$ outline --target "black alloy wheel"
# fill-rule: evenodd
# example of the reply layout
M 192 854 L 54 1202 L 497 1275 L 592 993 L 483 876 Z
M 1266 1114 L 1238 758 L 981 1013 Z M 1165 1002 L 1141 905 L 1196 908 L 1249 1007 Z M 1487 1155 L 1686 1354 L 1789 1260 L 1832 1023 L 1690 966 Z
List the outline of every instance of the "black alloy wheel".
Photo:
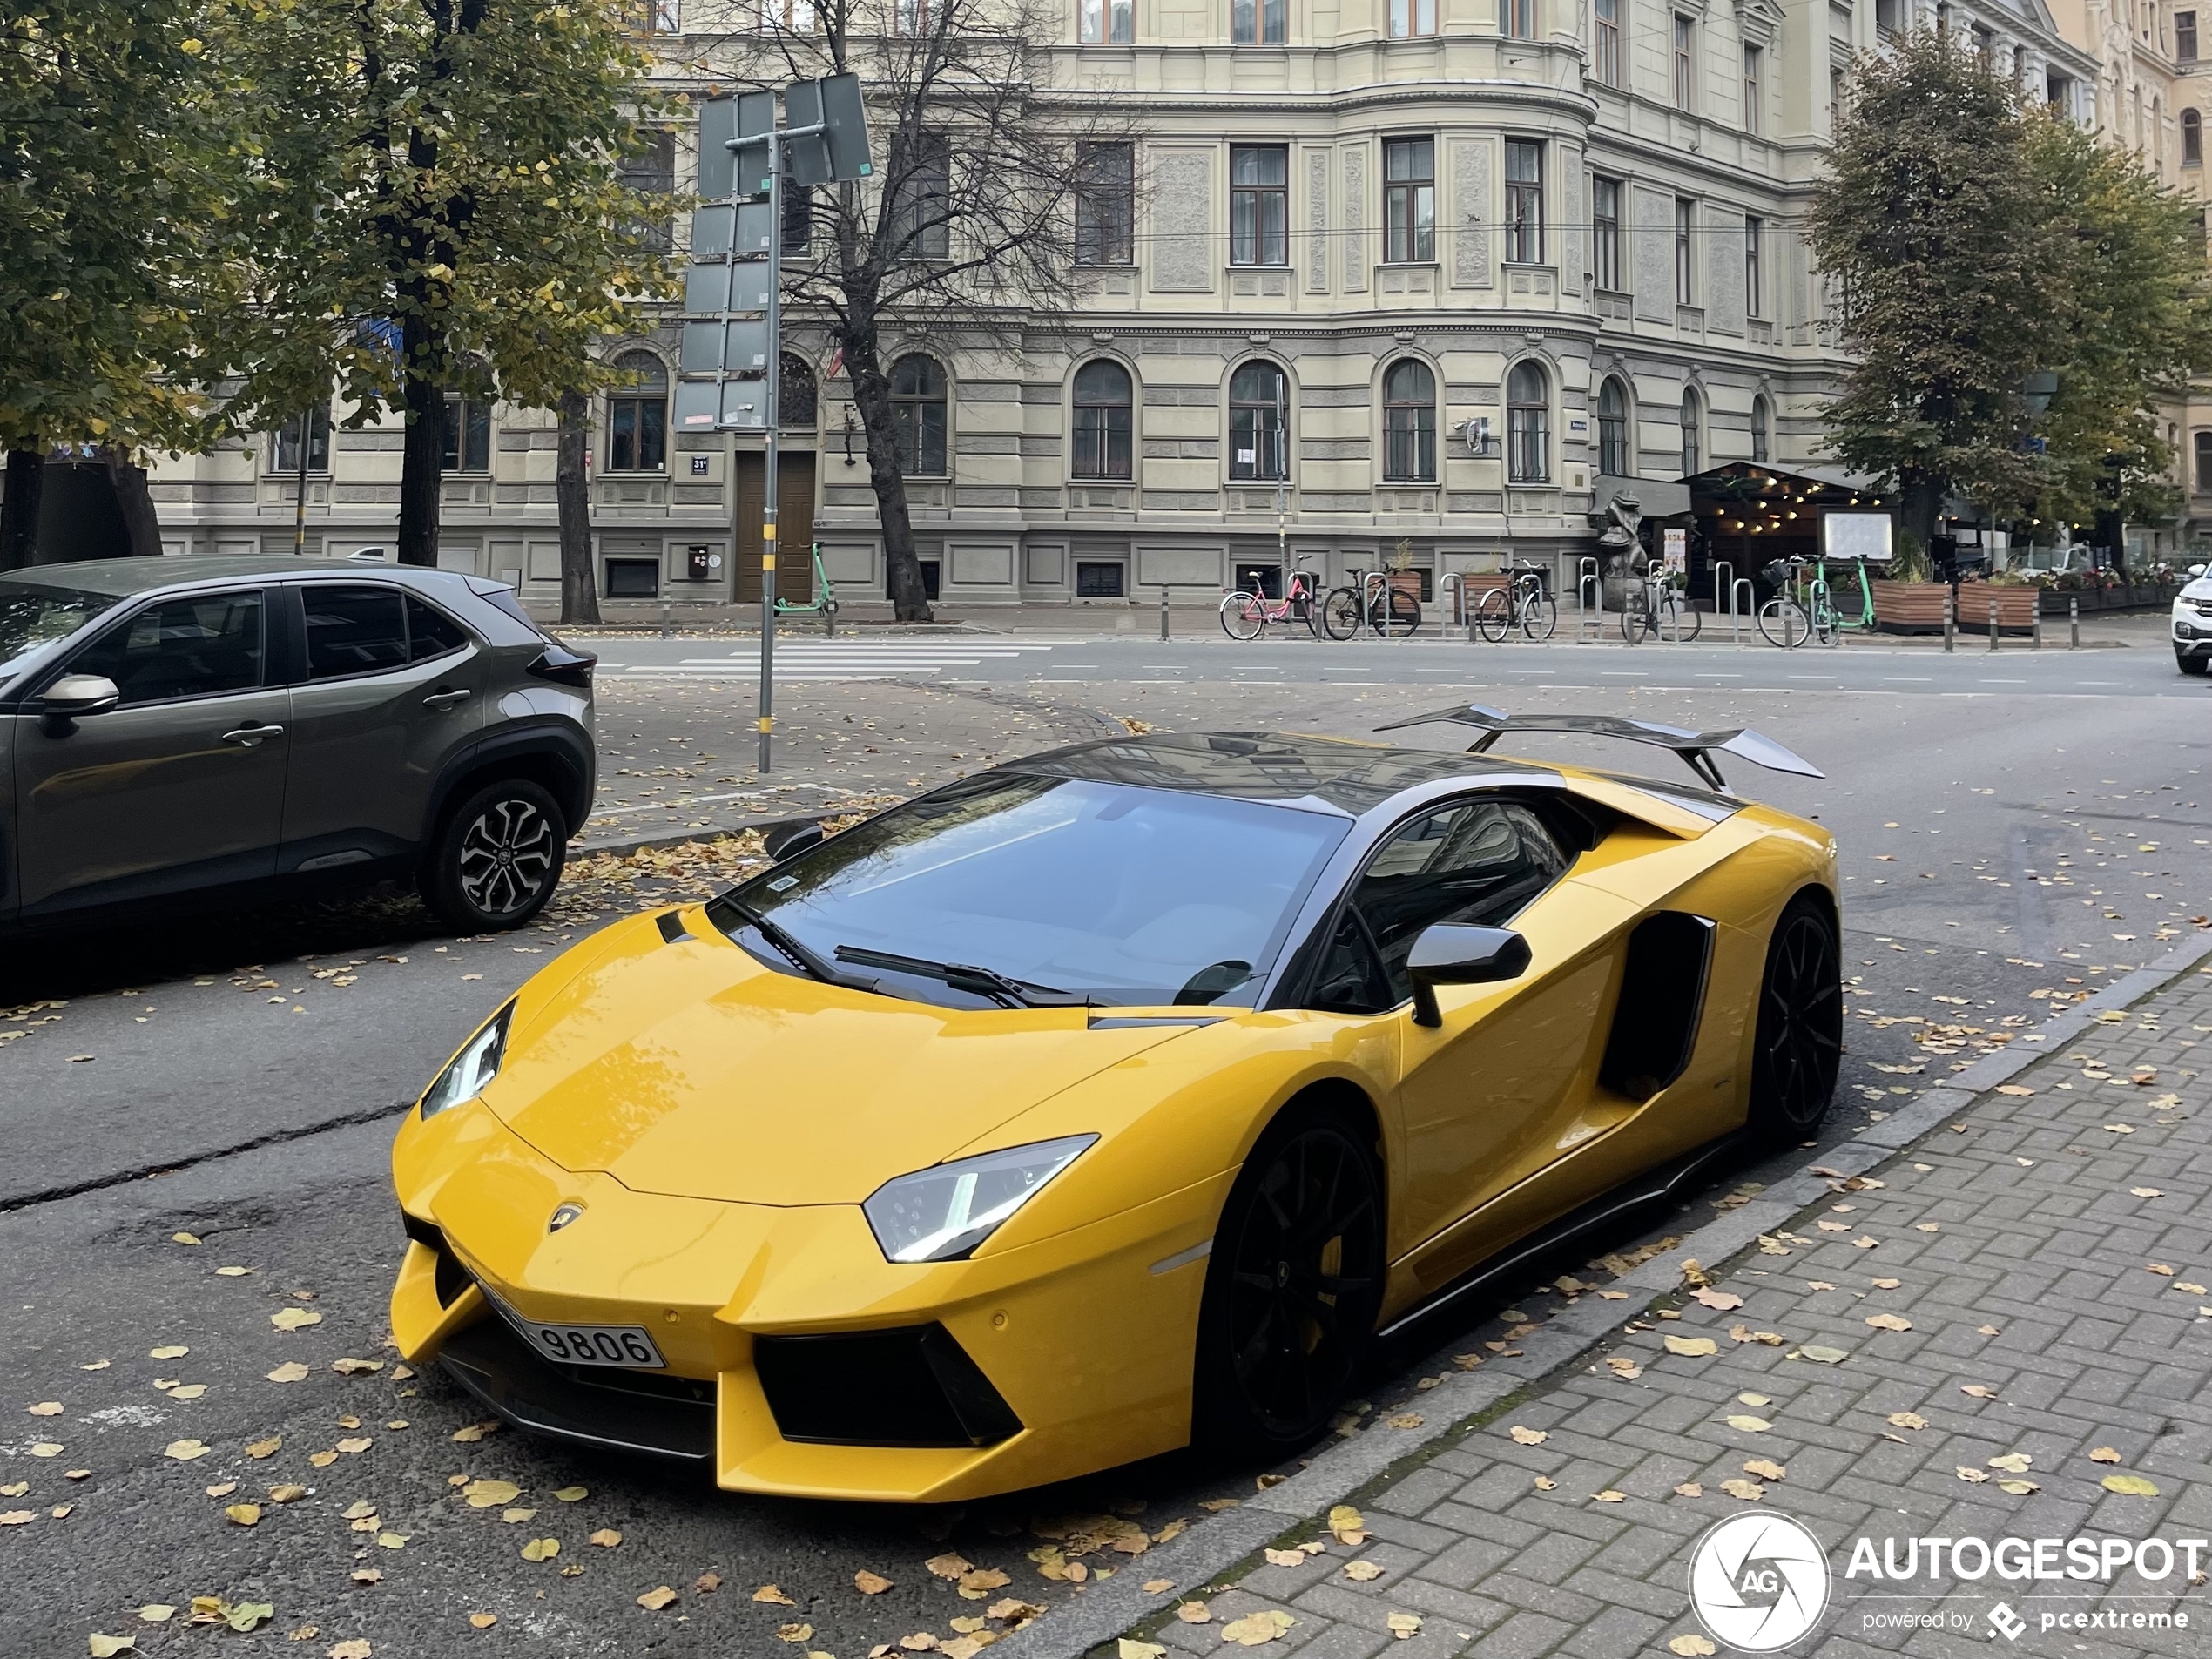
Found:
M 1775 1143 L 1804 1140 L 1818 1129 L 1828 1110 L 1837 1080 L 1841 1049 L 1843 998 L 1838 943 L 1833 925 L 1817 900 L 1802 896 L 1785 907 L 1772 935 L 1759 1000 L 1749 1125 L 1764 1138 Z
M 1329 1422 L 1372 1345 L 1386 1269 L 1381 1188 L 1374 1154 L 1349 1115 L 1322 1107 L 1293 1107 L 1271 1125 L 1244 1168 L 1224 1212 L 1209 1271 L 1196 1381 L 1198 1426 L 1204 1438 L 1241 1453 L 1278 1453 L 1305 1443 Z
M 534 917 L 552 896 L 564 866 L 568 828 L 559 806 L 543 786 L 525 779 L 509 779 L 489 785 L 462 802 L 445 824 L 421 871 L 418 885 L 425 901 L 448 923 L 472 933 L 512 928 Z

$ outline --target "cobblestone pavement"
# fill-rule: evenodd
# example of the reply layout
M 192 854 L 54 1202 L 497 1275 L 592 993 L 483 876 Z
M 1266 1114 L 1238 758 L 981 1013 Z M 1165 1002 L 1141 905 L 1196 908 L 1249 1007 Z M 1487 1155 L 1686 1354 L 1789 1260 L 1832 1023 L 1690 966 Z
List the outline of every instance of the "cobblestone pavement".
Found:
M 1699 1537 L 1732 1514 L 1788 1515 L 1807 1527 L 1829 1553 L 1831 1601 L 1795 1653 L 2212 1653 L 2211 1549 L 2181 1543 L 2212 1534 L 2212 1417 L 2205 1393 L 2212 1352 L 2212 1124 L 2201 1055 L 2212 1056 L 2212 968 L 2195 950 L 2178 974 L 2129 1007 L 2068 1015 L 2047 1028 L 2050 1051 L 2027 1066 L 1999 1055 L 1963 1079 L 1693 1239 L 1740 1224 L 1701 1269 L 1676 1252 L 1613 1281 L 1631 1294 L 1609 1305 L 1592 1288 L 1521 1342 L 1527 1353 L 1438 1382 L 1425 1415 L 1455 1424 L 1407 1456 L 1389 1443 L 1415 1437 L 1423 1413 L 1392 1419 L 1227 1515 L 1244 1560 L 1177 1585 L 1131 1639 L 1189 1655 L 1226 1651 L 1225 1635 L 1321 1659 L 1580 1656 L 1713 1653 L 1686 1588 Z M 1905 1557 L 1912 1538 L 2169 1540 L 2173 1570 L 2146 1578 L 2131 1561 L 2102 1580 L 2001 1578 L 1974 1549 Z M 1375 1470 L 1363 1487 L 1329 1486 L 1324 1470 L 1349 1458 Z M 1868 1559 L 1922 1570 L 1904 1582 L 1867 1571 Z M 1339 1492 L 1359 1514 L 1325 1519 L 1321 1505 Z M 1179 1563 L 1163 1550 L 1148 1562 L 1160 1585 Z

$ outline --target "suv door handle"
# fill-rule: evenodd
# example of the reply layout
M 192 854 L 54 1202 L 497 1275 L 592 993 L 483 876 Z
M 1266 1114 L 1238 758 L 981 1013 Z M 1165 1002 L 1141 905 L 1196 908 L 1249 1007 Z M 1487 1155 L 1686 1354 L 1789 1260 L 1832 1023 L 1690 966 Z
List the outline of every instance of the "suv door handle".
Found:
M 427 696 L 422 699 L 424 705 L 441 711 L 448 711 L 470 696 L 470 690 L 463 688 L 442 690 Z
M 254 747 L 266 738 L 280 738 L 284 735 L 285 729 L 282 725 L 271 724 L 240 727 L 221 734 L 221 740 L 246 748 Z

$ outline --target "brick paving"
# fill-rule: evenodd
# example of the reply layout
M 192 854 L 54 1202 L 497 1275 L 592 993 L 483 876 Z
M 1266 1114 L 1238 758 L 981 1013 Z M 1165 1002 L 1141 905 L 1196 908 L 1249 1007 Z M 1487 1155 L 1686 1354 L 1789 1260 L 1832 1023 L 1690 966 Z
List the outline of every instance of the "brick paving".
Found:
M 1136 1635 L 1191 1656 L 1224 1651 L 1224 1624 L 1271 1608 L 1296 1621 L 1266 1648 L 1325 1659 L 1525 1658 L 1710 1652 L 1685 1589 L 1691 1546 L 1716 1521 L 1754 1508 L 1793 1516 L 1827 1546 L 1832 1576 L 1829 1609 L 1794 1653 L 2212 1654 L 2211 1551 L 2155 1581 L 2122 1568 L 2110 1582 L 1844 1577 L 1856 1539 L 1905 1554 L 1908 1537 L 2170 1539 L 2212 1536 L 2212 1122 L 2204 1070 L 2212 1069 L 2212 967 L 2193 967 L 2125 1011 L 2106 1010 L 1999 1089 L 1965 1097 L 1914 1143 L 1878 1157 L 1863 1143 L 1816 1205 L 1781 1218 L 1719 1267 L 1702 1304 L 1690 1285 L 1610 1305 L 1609 1337 L 1395 1463 L 1350 1495 L 1372 1539 L 1349 1548 L 1312 1518 L 1271 1541 L 1323 1540 L 1325 1549 L 1295 1566 L 1263 1563 L 1212 1576 L 1200 1590 L 1209 1622 L 1154 1616 Z M 2044 1615 L 2188 1614 L 2189 1628 L 2044 1629 Z M 1872 1615 L 1941 1612 L 1954 1629 L 1869 1628 Z M 2000 1639 L 1987 1615 L 2001 1600 L 2027 1623 L 2016 1640 Z M 2102 1485 L 2107 1475 L 2144 1476 L 2157 1495 L 2121 1495 Z M 1669 1352 L 1667 1339 L 1706 1339 L 1710 1356 Z M 1353 1558 L 1385 1569 L 1366 1582 L 1345 1575 Z M 1391 1614 L 1418 1615 L 1417 1632 L 1393 1632 Z M 1729 1480 L 1753 1481 L 1757 1497 L 1724 1493 Z

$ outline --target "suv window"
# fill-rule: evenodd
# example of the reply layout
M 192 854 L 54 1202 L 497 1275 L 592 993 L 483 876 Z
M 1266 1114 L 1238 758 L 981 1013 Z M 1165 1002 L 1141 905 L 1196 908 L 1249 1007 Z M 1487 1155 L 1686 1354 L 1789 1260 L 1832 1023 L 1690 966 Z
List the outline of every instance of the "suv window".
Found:
M 118 685 L 124 706 L 252 690 L 261 685 L 264 654 L 264 604 L 260 590 L 215 592 L 161 602 L 143 610 L 91 643 L 68 664 L 67 672 L 103 676 Z
M 457 624 L 426 603 L 410 594 L 405 602 L 410 660 L 420 661 L 458 650 L 467 644 L 467 637 Z
M 403 665 L 409 660 L 403 597 L 397 590 L 379 586 L 310 583 L 301 589 L 306 618 L 308 678 L 320 679 L 368 673 Z
M 1404 967 L 1416 936 L 1431 925 L 1503 926 L 1562 874 L 1571 860 L 1533 811 L 1517 802 L 1492 799 L 1456 805 L 1420 816 L 1395 832 L 1375 853 L 1345 907 L 1309 1000 L 1313 1006 L 1352 1012 L 1376 1012 L 1406 1000 L 1413 991 Z

